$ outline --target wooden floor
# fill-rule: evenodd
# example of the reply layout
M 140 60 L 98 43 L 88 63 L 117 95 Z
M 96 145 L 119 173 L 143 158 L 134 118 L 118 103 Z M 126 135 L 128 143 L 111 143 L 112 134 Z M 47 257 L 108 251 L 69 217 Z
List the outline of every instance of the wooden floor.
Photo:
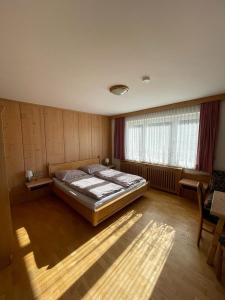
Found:
M 197 207 L 194 202 L 161 192 L 151 190 L 145 196 L 129 206 L 96 228 L 92 227 L 81 217 L 60 200 L 52 196 L 31 202 L 21 203 L 13 208 L 13 216 L 15 236 L 15 253 L 12 265 L 0 273 L 0 299 L 49 299 L 105 299 L 153 299 L 157 300 L 166 299 L 177 300 L 204 299 L 225 300 L 224 277 L 222 285 L 216 280 L 215 269 L 206 264 L 206 258 L 211 236 L 204 232 L 200 250 L 196 246 L 197 222 Z

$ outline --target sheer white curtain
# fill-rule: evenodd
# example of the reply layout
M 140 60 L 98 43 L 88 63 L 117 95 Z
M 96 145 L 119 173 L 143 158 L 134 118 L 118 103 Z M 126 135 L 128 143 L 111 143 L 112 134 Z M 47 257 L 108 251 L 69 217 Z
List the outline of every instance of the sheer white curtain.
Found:
M 199 126 L 200 106 L 196 106 L 167 110 L 160 112 L 150 113 L 145 115 L 125 118 L 125 157 L 127 160 L 131 160 L 162 164 L 182 167 L 194 169 L 196 165 L 197 150 Z

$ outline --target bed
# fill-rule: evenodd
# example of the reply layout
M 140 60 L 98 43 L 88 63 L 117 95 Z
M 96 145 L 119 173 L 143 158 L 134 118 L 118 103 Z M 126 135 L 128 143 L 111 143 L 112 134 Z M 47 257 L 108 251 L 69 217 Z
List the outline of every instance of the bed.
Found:
M 94 226 L 96 226 L 103 221 L 124 207 L 142 196 L 147 191 L 148 187 L 148 182 L 144 181 L 133 185 L 125 190 L 117 192 L 111 196 L 106 197 L 100 201 L 97 201 L 74 190 L 71 187 L 67 186 L 55 178 L 54 177 L 55 172 L 62 170 L 70 170 L 77 169 L 84 166 L 94 164 L 98 164 L 100 163 L 98 158 L 91 159 L 85 160 L 66 163 L 54 164 L 49 164 L 48 168 L 49 176 L 53 178 L 53 184 L 52 188 L 54 193 L 63 200 L 80 214 Z

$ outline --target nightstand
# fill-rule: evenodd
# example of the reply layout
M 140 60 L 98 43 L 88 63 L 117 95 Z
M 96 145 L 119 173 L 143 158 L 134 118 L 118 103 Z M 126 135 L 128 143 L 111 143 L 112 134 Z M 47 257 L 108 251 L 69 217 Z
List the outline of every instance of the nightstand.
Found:
M 108 165 L 107 167 L 111 169 L 116 169 L 116 166 L 114 165 Z
M 47 185 L 49 185 L 53 183 L 53 180 L 51 178 L 47 178 L 48 177 L 44 178 L 41 178 L 35 179 L 30 182 L 26 182 L 25 184 L 28 190 L 32 191 L 33 190 L 39 189 Z

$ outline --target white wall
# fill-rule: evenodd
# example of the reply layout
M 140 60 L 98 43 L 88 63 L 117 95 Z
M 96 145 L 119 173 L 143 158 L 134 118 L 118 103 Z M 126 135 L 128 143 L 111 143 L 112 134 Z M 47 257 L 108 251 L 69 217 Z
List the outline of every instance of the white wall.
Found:
M 217 138 L 216 149 L 215 154 L 214 169 L 219 170 L 225 170 L 225 101 L 221 101 L 220 114 L 219 126 L 219 130 Z

